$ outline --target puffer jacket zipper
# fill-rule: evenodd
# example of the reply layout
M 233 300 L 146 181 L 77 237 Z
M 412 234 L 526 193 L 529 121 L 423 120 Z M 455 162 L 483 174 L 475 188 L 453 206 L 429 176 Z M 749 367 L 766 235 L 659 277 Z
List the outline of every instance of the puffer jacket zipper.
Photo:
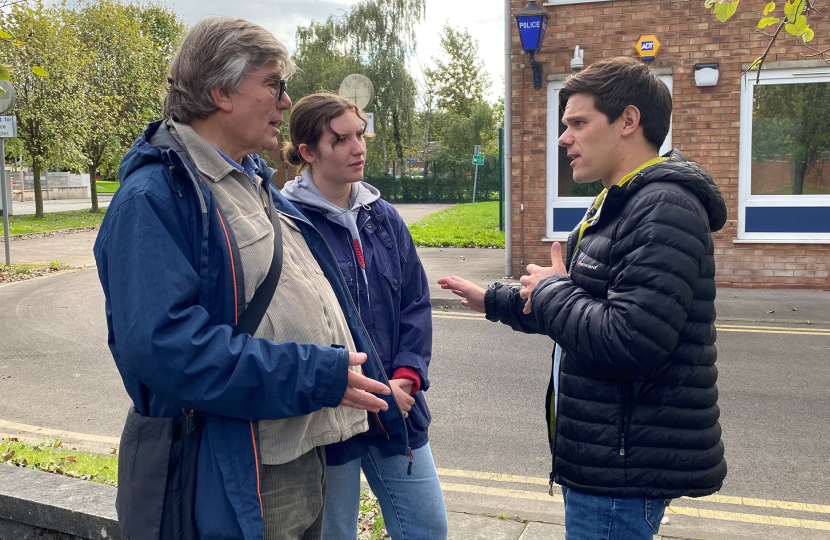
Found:
M 562 349 L 560 360 L 558 373 L 553 374 L 558 380 L 556 385 L 560 390 L 559 394 L 557 395 L 554 388 L 550 388 L 553 394 L 554 406 L 552 414 L 554 415 L 554 429 L 552 445 L 552 469 L 549 478 L 549 495 L 553 497 L 554 484 L 558 482 L 558 476 L 556 473 L 556 445 L 559 429 L 558 415 L 560 406 L 559 402 L 561 395 L 561 374 L 562 362 L 566 353 Z M 551 380 L 551 384 L 553 385 L 553 380 Z
M 629 387 L 631 382 L 627 381 L 621 383 L 621 415 L 619 433 L 619 456 L 626 456 L 626 445 L 625 440 L 627 424 L 628 404 L 630 391 Z

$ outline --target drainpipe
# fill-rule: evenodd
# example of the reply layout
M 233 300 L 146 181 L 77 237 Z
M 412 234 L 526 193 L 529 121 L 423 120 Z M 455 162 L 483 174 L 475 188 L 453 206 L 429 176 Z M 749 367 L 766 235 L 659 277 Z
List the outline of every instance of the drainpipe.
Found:
M 512 48 L 511 37 L 512 20 L 511 5 L 511 0 L 505 0 L 505 11 L 504 15 L 505 33 L 505 83 L 504 106 L 504 149 L 505 213 L 505 276 L 512 276 L 513 259 L 512 250 L 512 86 L 511 53 Z

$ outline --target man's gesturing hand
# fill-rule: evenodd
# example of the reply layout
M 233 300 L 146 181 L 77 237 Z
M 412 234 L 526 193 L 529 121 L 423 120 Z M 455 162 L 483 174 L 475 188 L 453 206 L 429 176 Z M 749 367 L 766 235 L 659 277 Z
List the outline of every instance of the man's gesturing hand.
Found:
M 384 401 L 372 395 L 372 393 L 378 394 L 389 395 L 391 391 L 387 386 L 382 383 L 361 375 L 350 370 L 348 374 L 347 387 L 344 395 L 341 401 L 340 405 L 368 411 L 376 413 L 382 410 L 388 410 L 388 404 Z M 349 353 L 349 365 L 354 366 L 363 364 L 367 358 L 366 353 Z
M 520 277 L 520 283 L 525 287 L 520 293 L 520 297 L 527 300 L 523 310 L 525 314 L 531 313 L 531 296 L 533 291 L 540 281 L 545 278 L 556 274 L 567 275 L 567 271 L 562 261 L 561 254 L 561 247 L 558 242 L 554 242 L 551 247 L 551 267 L 542 267 L 531 264 L 527 265 L 526 269 L 529 275 Z
M 483 313 L 485 312 L 484 298 L 486 290 L 469 281 L 455 276 L 439 278 L 438 282 L 443 289 L 449 289 L 455 294 L 464 298 L 461 303 L 464 307 Z

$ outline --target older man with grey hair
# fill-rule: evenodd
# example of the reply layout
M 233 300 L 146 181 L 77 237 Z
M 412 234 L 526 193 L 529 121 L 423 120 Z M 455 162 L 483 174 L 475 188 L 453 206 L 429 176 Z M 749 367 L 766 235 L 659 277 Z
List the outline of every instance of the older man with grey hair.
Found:
M 127 417 L 120 448 L 117 509 L 123 533 L 131 539 L 319 539 L 326 486 L 324 446 L 375 429 L 395 441 L 398 454 L 407 452 L 405 424 L 334 260 L 323 238 L 270 184 L 271 171 L 256 153 L 276 149 L 283 112 L 292 106 L 284 84 L 294 68 L 283 45 L 263 28 L 238 18 L 214 17 L 201 20 L 188 33 L 170 65 L 163 121 L 151 123 L 125 156 L 119 170 L 122 185 L 112 201 L 93 250 L 105 296 L 110 349 L 133 403 Z

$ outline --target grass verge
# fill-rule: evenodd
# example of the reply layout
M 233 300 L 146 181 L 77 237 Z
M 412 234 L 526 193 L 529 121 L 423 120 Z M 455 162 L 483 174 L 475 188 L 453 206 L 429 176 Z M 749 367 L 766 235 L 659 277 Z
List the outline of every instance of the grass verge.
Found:
M 44 441 L 37 445 L 27 445 L 12 438 L 0 441 L 0 461 L 10 465 L 37 470 L 109 485 L 117 485 L 117 456 L 90 453 L 64 448 L 60 440 Z
M 105 214 L 106 208 L 102 208 L 100 212 L 94 213 L 88 210 L 81 210 L 47 213 L 41 218 L 37 218 L 33 215 L 23 215 L 9 216 L 9 235 L 43 232 L 100 225 Z M 3 223 L 0 219 L 0 235 L 3 230 Z
M 15 438 L 0 440 L 0 463 L 47 472 L 108 485 L 117 485 L 118 477 L 118 455 L 89 453 L 65 448 L 59 440 L 47 441 L 43 439 L 39 445 L 31 445 L 20 442 Z M 358 531 L 358 540 L 380 540 L 389 539 L 377 500 L 371 493 L 361 491 L 360 512 L 357 525 Z
M 384 522 L 377 499 L 373 494 L 369 492 L 361 491 L 360 510 L 358 521 L 358 531 L 357 540 L 384 540 L 390 538 L 385 528 Z
M 47 274 L 69 269 L 70 265 L 57 261 L 53 261 L 46 265 L 14 264 L 7 267 L 0 262 L 0 285 L 8 283 L 32 279 L 43 276 Z
M 474 203 L 460 204 L 438 213 L 429 216 L 413 224 L 409 228 L 416 246 L 423 247 L 474 247 L 505 248 L 505 233 L 498 230 L 499 223 L 498 202 Z
M 120 183 L 115 181 L 96 181 L 97 193 L 102 194 L 112 194 L 116 192 L 120 185 Z

